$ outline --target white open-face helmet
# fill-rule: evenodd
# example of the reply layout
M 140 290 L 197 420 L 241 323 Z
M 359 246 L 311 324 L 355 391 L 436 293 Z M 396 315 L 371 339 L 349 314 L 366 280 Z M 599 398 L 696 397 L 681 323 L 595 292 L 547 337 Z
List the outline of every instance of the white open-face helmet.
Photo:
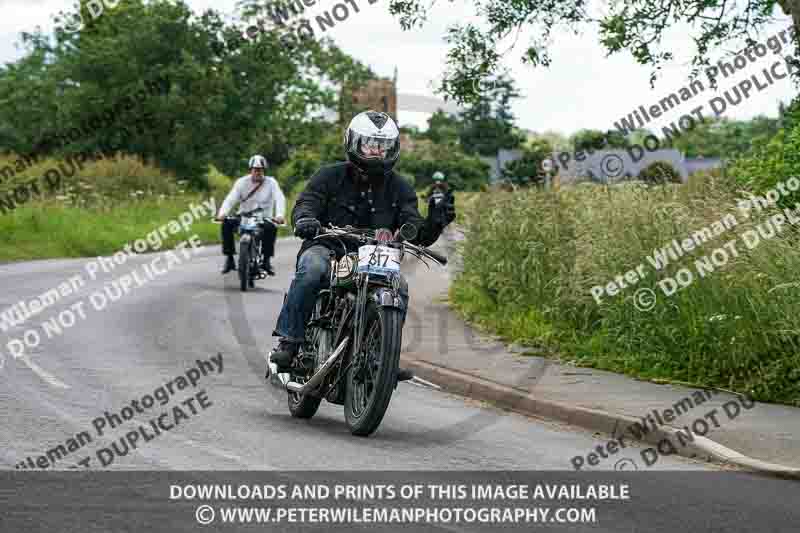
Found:
M 257 168 L 266 169 L 267 167 L 267 162 L 265 158 L 261 155 L 255 155 L 250 158 L 249 163 L 249 169 Z
M 345 133 L 344 144 L 347 157 L 350 162 L 363 172 L 371 175 L 386 174 L 392 170 L 399 157 L 400 149 L 399 130 L 393 119 L 385 113 L 370 110 L 358 114 L 351 121 Z

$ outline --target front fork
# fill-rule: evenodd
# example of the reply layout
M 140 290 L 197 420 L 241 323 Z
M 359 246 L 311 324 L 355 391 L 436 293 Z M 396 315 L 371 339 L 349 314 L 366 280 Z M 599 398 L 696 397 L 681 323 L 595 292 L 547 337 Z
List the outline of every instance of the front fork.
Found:
M 354 330 L 355 335 L 353 352 L 355 359 L 353 363 L 357 371 L 361 372 L 365 363 L 365 354 L 361 353 L 361 347 L 364 340 L 364 330 L 366 326 L 366 310 L 368 298 L 371 298 L 377 307 L 389 307 L 404 310 L 405 304 L 399 293 L 400 281 L 399 274 L 391 276 L 391 287 L 378 287 L 369 292 L 369 273 L 364 273 L 358 288 L 354 321 Z
M 251 262 L 251 267 L 256 267 L 249 269 L 254 280 L 257 276 L 260 268 L 260 258 L 257 253 L 259 245 L 258 238 L 255 234 L 249 232 L 241 234 L 239 242 L 240 250 L 242 246 L 248 246 L 250 249 L 249 257 Z

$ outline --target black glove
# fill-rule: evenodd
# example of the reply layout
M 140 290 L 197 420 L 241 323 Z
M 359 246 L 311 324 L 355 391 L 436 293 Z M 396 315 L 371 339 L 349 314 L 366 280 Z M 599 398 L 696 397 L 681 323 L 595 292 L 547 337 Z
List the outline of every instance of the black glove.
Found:
M 432 197 L 429 203 L 429 208 L 428 217 L 435 225 L 443 228 L 451 223 L 456 217 L 454 204 L 452 200 L 446 197 L 437 204 Z
M 295 227 L 295 235 L 304 239 L 312 239 L 318 235 L 321 229 L 321 224 L 316 218 L 302 218 L 297 220 Z

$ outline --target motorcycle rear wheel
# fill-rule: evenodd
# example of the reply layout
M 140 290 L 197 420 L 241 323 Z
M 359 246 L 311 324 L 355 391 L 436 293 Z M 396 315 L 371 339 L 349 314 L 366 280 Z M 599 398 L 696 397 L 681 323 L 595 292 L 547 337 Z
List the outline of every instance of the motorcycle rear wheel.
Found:
M 292 418 L 309 419 L 315 415 L 321 403 L 322 398 L 317 398 L 307 394 L 301 395 L 297 393 L 288 392 L 288 405 Z
M 376 430 L 382 421 L 387 410 L 395 385 L 401 347 L 403 319 L 401 310 L 395 308 L 378 306 L 373 301 L 367 300 L 365 336 L 361 344 L 361 354 L 355 354 L 354 359 L 359 355 L 363 364 L 353 364 L 347 374 L 347 385 L 345 397 L 345 417 L 352 434 L 360 436 L 368 436 Z
M 296 418 L 309 419 L 315 415 L 322 401 L 322 397 L 314 397 L 307 394 L 301 395 L 297 393 L 288 392 L 288 404 L 291 415 Z M 333 349 L 332 342 L 332 332 L 330 329 L 320 328 L 315 326 L 308 329 L 307 334 L 307 343 L 311 353 L 320 354 L 318 359 L 325 360 L 330 356 Z M 322 301 L 318 299 L 313 315 L 312 320 L 318 318 Z M 294 377 L 295 380 L 302 384 L 301 378 Z

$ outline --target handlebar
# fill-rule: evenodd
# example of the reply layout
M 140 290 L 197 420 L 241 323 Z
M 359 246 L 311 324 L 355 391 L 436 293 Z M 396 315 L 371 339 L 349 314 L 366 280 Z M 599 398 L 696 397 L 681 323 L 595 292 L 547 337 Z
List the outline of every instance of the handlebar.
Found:
M 425 249 L 428 255 L 430 255 L 433 259 L 437 261 L 443 265 L 446 265 L 448 261 L 446 257 L 440 254 L 429 249 Z
M 243 217 L 250 217 L 264 210 L 263 208 L 258 208 L 253 210 L 232 215 L 227 215 L 223 218 L 226 220 L 237 220 Z M 262 222 L 271 224 L 275 226 L 285 226 L 285 223 L 281 224 L 277 223 L 273 218 L 269 218 L 262 218 Z M 216 223 L 220 223 L 222 222 L 218 219 L 215 218 L 211 220 Z
M 264 208 L 257 208 L 247 212 L 238 213 L 234 218 L 243 217 L 249 217 L 255 215 L 256 213 L 263 212 Z
M 337 227 L 332 225 L 328 227 L 322 227 L 318 235 L 313 239 L 318 239 L 326 237 L 353 237 L 374 243 L 378 242 L 375 236 L 375 230 L 361 229 L 350 227 Z M 395 240 L 387 244 L 411 249 L 415 253 L 422 254 L 427 256 L 443 266 L 447 264 L 447 258 L 436 252 L 424 247 L 415 245 L 402 240 Z

